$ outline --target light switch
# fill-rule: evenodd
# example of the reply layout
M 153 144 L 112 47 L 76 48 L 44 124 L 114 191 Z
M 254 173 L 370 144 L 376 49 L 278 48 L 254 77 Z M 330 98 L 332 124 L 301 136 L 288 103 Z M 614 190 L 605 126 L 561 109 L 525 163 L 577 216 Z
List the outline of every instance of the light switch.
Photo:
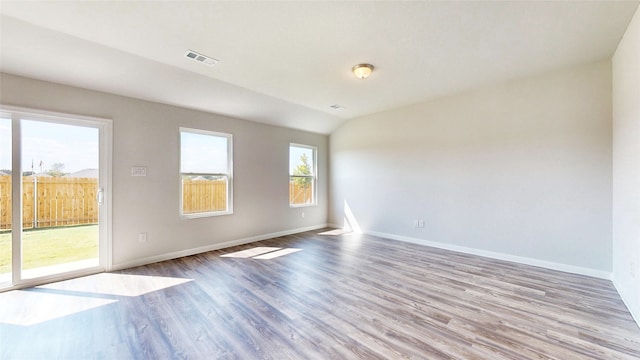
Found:
M 146 176 L 147 174 L 147 168 L 143 166 L 133 166 L 131 169 L 131 176 Z

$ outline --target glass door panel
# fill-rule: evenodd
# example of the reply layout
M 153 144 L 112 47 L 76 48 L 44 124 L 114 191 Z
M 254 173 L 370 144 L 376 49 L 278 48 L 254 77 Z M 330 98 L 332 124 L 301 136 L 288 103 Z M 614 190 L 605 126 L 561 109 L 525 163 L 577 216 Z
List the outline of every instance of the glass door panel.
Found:
M 98 128 L 65 123 L 33 120 L 21 120 L 22 216 L 21 255 L 20 267 L 23 279 L 30 279 L 99 266 L 99 207 L 97 201 L 97 194 L 99 189 L 100 137 Z

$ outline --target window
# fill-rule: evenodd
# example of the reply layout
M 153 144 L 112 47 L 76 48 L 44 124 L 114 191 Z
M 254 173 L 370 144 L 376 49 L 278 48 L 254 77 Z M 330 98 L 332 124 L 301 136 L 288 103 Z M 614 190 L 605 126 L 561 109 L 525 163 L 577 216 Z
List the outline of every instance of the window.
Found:
M 201 130 L 180 128 L 180 144 L 181 156 L 180 165 L 181 187 L 181 215 L 188 217 L 197 217 L 223 215 L 233 213 L 232 208 L 232 135 Z
M 289 167 L 289 198 L 290 206 L 308 206 L 316 204 L 316 154 L 317 152 L 316 147 L 296 144 L 290 144 L 289 154 L 290 158 Z

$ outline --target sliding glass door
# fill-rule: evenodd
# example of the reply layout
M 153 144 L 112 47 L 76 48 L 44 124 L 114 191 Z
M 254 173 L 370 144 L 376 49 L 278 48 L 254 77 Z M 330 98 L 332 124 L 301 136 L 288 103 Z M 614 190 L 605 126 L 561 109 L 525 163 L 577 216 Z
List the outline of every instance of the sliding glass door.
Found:
M 2 142 L 0 157 L 0 252 L 0 283 L 7 287 L 63 278 L 82 273 L 101 271 L 107 267 L 109 243 L 108 237 L 109 205 L 108 201 L 111 122 L 107 120 L 30 111 L 4 107 L 0 119 L 0 135 Z

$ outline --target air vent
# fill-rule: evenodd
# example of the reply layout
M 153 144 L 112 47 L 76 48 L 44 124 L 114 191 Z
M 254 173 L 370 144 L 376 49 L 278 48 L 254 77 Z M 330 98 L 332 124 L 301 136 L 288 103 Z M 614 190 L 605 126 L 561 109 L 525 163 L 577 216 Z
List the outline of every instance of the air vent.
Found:
M 199 53 L 191 50 L 188 50 L 184 56 L 195 61 L 203 63 L 207 65 L 211 66 L 215 65 L 218 61 L 218 60 Z

